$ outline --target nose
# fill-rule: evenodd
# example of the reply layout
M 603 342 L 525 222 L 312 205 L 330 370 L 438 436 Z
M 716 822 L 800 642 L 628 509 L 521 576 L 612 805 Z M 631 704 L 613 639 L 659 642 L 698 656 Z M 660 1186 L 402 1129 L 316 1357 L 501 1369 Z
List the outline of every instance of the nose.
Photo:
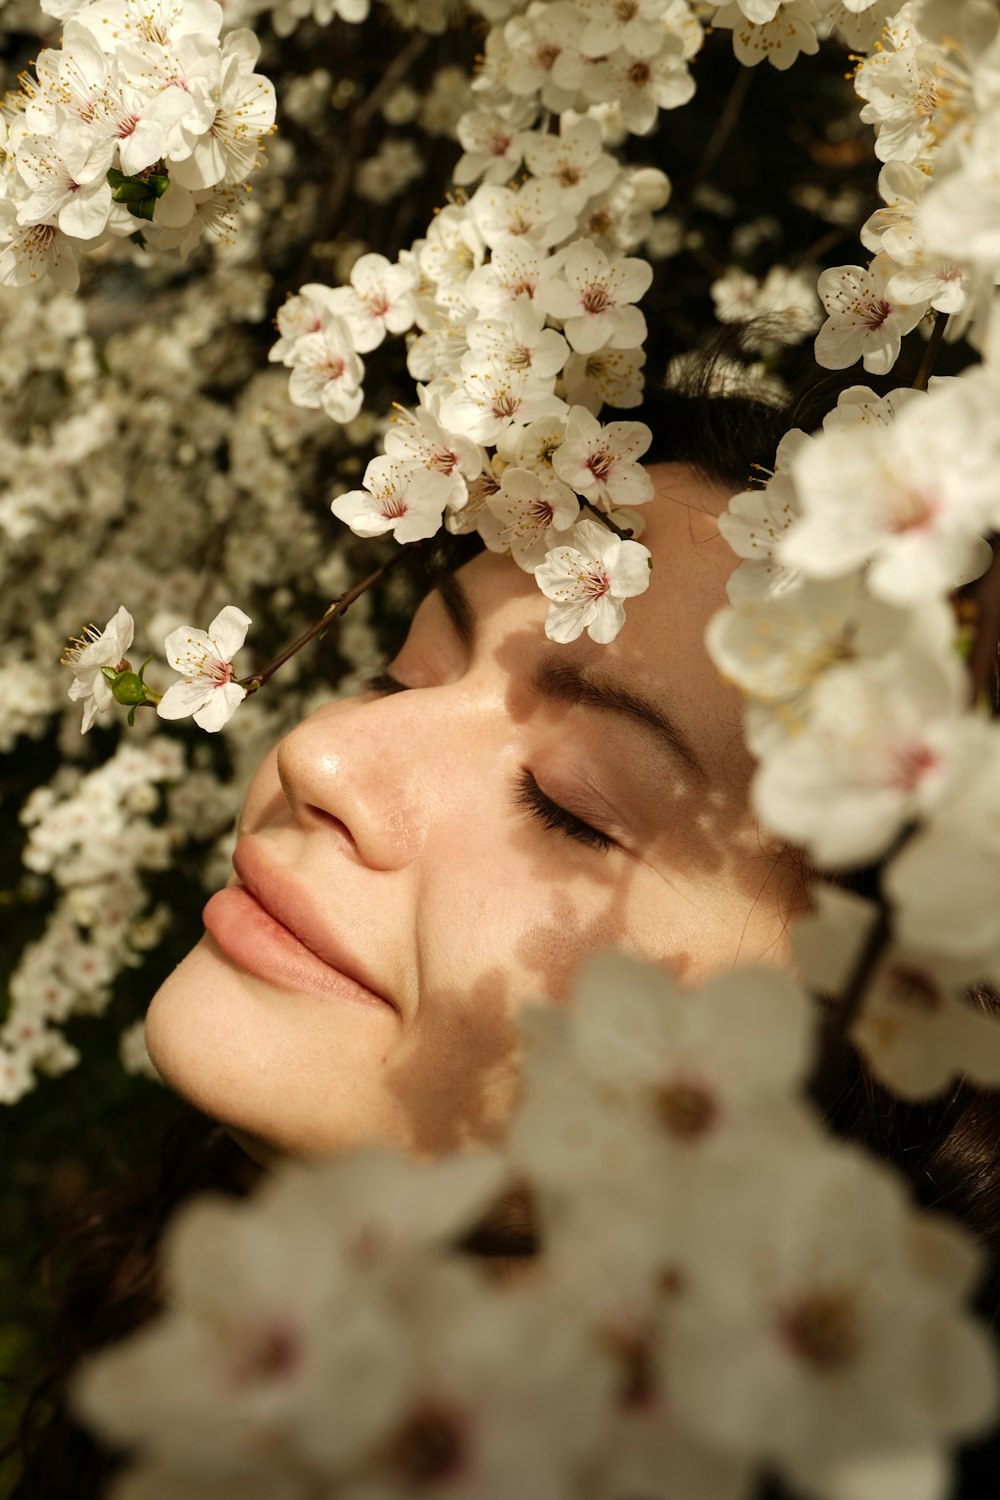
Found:
M 321 828 L 340 840 L 352 859 L 375 870 L 399 870 L 413 863 L 423 851 L 432 821 L 447 805 L 448 766 L 455 766 L 454 727 L 440 689 L 420 689 L 387 697 L 330 705 L 307 718 L 282 740 L 277 750 L 277 769 L 284 794 L 297 821 L 305 828 Z

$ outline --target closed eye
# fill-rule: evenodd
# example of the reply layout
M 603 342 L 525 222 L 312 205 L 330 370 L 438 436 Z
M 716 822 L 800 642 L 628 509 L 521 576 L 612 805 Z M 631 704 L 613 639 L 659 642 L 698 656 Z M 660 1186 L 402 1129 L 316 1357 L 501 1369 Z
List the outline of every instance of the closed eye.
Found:
M 406 684 L 400 682 L 386 671 L 369 676 L 364 683 L 364 690 L 385 695 L 408 690 Z
M 531 771 L 526 768 L 520 772 L 516 782 L 515 799 L 518 806 L 540 821 L 546 829 L 559 832 L 590 848 L 604 852 L 615 846 L 615 840 L 558 804 L 542 790 Z M 406 684 L 400 682 L 387 671 L 370 676 L 365 682 L 366 690 L 386 695 L 408 690 Z
M 615 846 L 615 842 L 612 838 L 562 807 L 543 792 L 530 770 L 523 769 L 518 777 L 516 785 L 516 803 L 542 822 L 547 829 L 558 831 L 588 847 L 604 852 Z

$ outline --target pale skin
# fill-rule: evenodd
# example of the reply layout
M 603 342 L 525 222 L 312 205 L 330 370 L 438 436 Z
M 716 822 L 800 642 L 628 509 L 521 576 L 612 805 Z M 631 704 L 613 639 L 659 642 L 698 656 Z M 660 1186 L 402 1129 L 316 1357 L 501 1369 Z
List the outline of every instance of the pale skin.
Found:
M 529 997 L 564 1004 L 575 972 L 591 952 L 610 945 L 653 960 L 689 984 L 738 963 L 783 962 L 785 926 L 800 883 L 795 863 L 759 835 L 746 801 L 752 766 L 742 742 L 740 698 L 718 678 L 703 646 L 704 625 L 723 601 L 734 559 L 715 522 L 729 495 L 682 465 L 656 465 L 643 542 L 654 555 L 651 587 L 627 604 L 627 623 L 615 643 L 554 645 L 543 636 L 547 604 L 532 580 L 507 558 L 482 554 L 457 575 L 474 633 L 465 641 L 437 590 L 424 601 L 390 673 L 401 686 L 329 704 L 302 722 L 266 757 L 251 783 L 241 817 L 241 839 L 266 866 L 307 892 L 325 933 L 363 965 L 368 982 L 393 1005 L 353 1004 L 248 974 L 206 934 L 156 994 L 147 1018 L 147 1042 L 156 1066 L 174 1089 L 264 1151 L 317 1154 L 375 1140 L 425 1155 L 498 1135 L 516 1089 L 516 1012 Z M 679 748 L 633 713 L 566 698 L 566 667 L 641 698 L 670 718 L 684 744 Z M 571 818 L 571 832 L 541 814 L 533 787 Z

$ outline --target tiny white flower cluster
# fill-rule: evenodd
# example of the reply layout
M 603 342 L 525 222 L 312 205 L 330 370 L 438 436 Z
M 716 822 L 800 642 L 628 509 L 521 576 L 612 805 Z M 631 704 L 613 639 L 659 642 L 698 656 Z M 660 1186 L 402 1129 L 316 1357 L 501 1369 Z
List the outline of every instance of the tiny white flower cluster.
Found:
M 59 1029 L 71 1014 L 100 1014 L 111 1000 L 111 983 L 123 966 L 140 963 L 142 950 L 156 946 L 171 918 L 163 905 L 151 910 L 141 872 L 165 869 L 171 860 L 173 836 L 152 817 L 162 809 L 162 786 L 180 779 L 185 768 L 181 746 L 163 738 L 149 738 L 142 744 L 122 744 L 113 757 L 86 776 L 65 767 L 62 786 L 38 787 L 25 803 L 21 816 L 30 833 L 22 862 L 30 872 L 51 877 L 61 893 L 42 937 L 28 947 L 10 982 L 10 1011 L 0 1031 L 0 1103 L 13 1104 L 34 1085 L 36 1071 L 55 1074 L 75 1065 L 79 1056 Z
M 647 587 L 649 555 L 637 540 L 580 520 L 580 502 L 607 516 L 650 499 L 652 486 L 639 464 L 651 434 L 638 422 L 598 423 L 601 407 L 627 408 L 642 399 L 645 319 L 636 305 L 653 279 L 649 264 L 624 252 L 640 245 L 669 194 L 669 181 L 658 169 L 623 167 L 605 147 L 606 107 L 615 104 L 616 130 L 651 131 L 660 110 L 684 103 L 694 89 L 687 64 L 701 45 L 702 27 L 687 0 L 646 0 L 636 8 L 534 1 L 521 16 L 493 19 L 475 89 L 480 102 L 457 121 L 463 153 L 455 169 L 456 185 L 479 187 L 438 214 L 421 238 L 393 264 L 378 254 L 362 254 L 344 288 L 305 285 L 278 314 L 279 340 L 269 356 L 289 367 L 291 400 L 348 423 L 362 408 L 363 359 L 390 334 L 409 334 L 408 369 L 419 385 L 419 406 L 398 420 L 364 475 L 362 487 L 336 497 L 332 512 L 363 537 L 389 532 L 402 543 L 428 538 L 439 530 L 478 531 L 490 549 L 506 553 L 533 575 L 552 604 L 546 629 L 551 638 L 569 642 L 586 628 L 595 640 L 613 640 L 624 619 L 623 601 Z M 559 134 L 548 133 L 544 111 L 560 111 Z
M 167 1232 L 167 1309 L 144 1331 L 91 1361 L 76 1383 L 76 1410 L 106 1438 L 134 1455 L 114 1494 L 177 1500 L 325 1495 L 403 1500 L 415 1492 L 473 1497 L 670 1495 L 670 1500 L 734 1500 L 755 1493 L 765 1470 L 818 1500 L 883 1500 L 887 1494 L 939 1496 L 948 1482 L 947 1445 L 984 1428 L 999 1395 L 995 1356 L 985 1332 L 963 1306 L 981 1266 L 972 1238 L 943 1220 L 916 1212 L 891 1174 L 855 1148 L 830 1142 L 800 1095 L 812 1054 L 813 1007 L 796 982 L 761 969 L 723 976 L 699 992 L 679 990 L 661 971 L 605 956 L 583 975 L 572 1007 L 523 1010 L 524 1083 L 511 1134 L 504 1146 L 419 1165 L 374 1148 L 322 1164 L 282 1166 L 245 1202 L 208 1198 L 185 1207 Z M 495 1277 L 453 1247 L 513 1191 L 528 1199 L 540 1242 L 529 1277 Z
M 143 240 L 186 256 L 204 233 L 222 239 L 232 238 L 239 194 L 259 160 L 262 137 L 274 126 L 275 100 L 273 85 L 254 70 L 260 47 L 251 31 L 233 31 L 220 40 L 224 10 L 215 0 L 91 0 L 72 8 L 59 49 L 43 48 L 19 92 L 6 96 L 0 120 L 0 284 L 24 286 L 47 278 L 70 290 L 79 282 L 79 253 L 142 231 Z

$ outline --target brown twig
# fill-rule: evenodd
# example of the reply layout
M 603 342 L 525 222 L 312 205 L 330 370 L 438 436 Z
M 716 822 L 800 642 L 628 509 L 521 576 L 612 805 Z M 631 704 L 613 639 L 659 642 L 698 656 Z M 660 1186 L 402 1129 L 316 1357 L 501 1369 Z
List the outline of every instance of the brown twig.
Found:
M 352 112 L 342 137 L 346 150 L 340 167 L 326 195 L 324 206 L 325 222 L 336 224 L 340 218 L 344 202 L 350 189 L 367 127 L 374 115 L 399 81 L 406 75 L 428 46 L 430 37 L 422 32 L 415 32 L 408 43 L 389 64 L 373 89 Z
M 385 562 L 366 576 L 331 603 L 321 617 L 262 670 L 238 681 L 249 697 L 265 685 L 276 672 L 302 648 L 324 632 L 335 619 L 343 615 L 352 604 L 385 576 L 405 557 L 413 550 L 419 550 L 423 545 L 422 541 L 406 543 Z
M 581 507 L 589 511 L 606 527 L 622 540 L 631 540 L 634 536 L 634 532 L 630 529 L 620 527 L 610 518 L 608 514 L 602 511 L 586 498 L 579 495 Z
M 755 69 L 741 65 L 734 80 L 722 110 L 687 189 L 687 213 L 683 216 L 686 221 L 698 189 L 709 179 L 731 136 L 737 125 L 748 95 Z
M 976 614 L 976 633 L 969 656 L 970 695 L 974 708 L 989 690 L 991 675 L 996 669 L 1000 644 L 1000 546 L 995 536 L 992 540 L 993 556 L 989 567 L 976 584 L 974 595 Z
M 938 313 L 920 366 L 912 385 L 913 389 L 926 391 L 943 341 L 946 328 L 949 320 L 949 316 Z

